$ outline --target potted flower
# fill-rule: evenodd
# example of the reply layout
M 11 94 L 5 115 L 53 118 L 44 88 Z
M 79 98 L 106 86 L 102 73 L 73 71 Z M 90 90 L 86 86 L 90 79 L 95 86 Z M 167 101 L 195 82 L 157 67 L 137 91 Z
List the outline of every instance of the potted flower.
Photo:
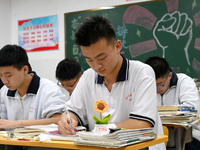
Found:
M 102 117 L 102 113 L 106 112 L 108 109 L 108 105 L 105 101 L 101 100 L 100 101 L 96 101 L 94 105 L 95 111 L 100 113 L 100 119 L 98 119 L 94 113 L 93 118 L 95 120 L 95 124 L 94 133 L 101 134 L 108 134 L 109 132 L 108 125 L 107 127 L 108 123 L 109 119 L 110 121 L 111 116 L 110 114 L 106 115 L 108 116 Z

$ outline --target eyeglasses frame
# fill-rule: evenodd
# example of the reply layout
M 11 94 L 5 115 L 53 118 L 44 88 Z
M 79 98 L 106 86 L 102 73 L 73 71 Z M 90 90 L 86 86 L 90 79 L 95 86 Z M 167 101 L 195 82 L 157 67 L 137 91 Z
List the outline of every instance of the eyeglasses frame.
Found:
M 72 88 L 77 82 L 82 74 L 79 74 L 79 75 L 73 84 L 74 85 L 69 85 L 71 86 L 66 85 L 62 86 L 59 80 L 57 83 L 57 85 L 63 87 Z
M 169 74 L 168 74 L 165 81 L 163 85 L 157 85 L 155 86 L 159 89 L 163 89 L 165 85 L 167 80 L 168 80 Z

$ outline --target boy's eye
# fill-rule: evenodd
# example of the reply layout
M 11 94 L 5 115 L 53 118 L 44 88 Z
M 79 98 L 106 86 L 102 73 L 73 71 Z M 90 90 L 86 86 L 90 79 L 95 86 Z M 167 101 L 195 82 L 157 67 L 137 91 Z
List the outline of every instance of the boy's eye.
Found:
M 87 59 L 87 62 L 92 62 L 92 60 L 91 59 Z
M 99 60 L 103 60 L 107 57 L 104 57 Z

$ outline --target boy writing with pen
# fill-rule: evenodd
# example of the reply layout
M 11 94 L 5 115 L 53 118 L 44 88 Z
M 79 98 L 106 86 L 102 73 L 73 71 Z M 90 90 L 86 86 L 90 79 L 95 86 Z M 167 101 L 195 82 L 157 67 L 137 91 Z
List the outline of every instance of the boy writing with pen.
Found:
M 137 61 L 130 61 L 120 54 L 121 47 L 121 43 L 116 37 L 114 28 L 109 20 L 101 16 L 92 16 L 85 19 L 78 27 L 75 34 L 75 43 L 80 46 L 84 57 L 91 68 L 85 71 L 72 94 L 69 101 L 64 105 L 69 112 L 70 118 L 64 113 L 62 114 L 61 119 L 58 123 L 58 129 L 61 134 L 72 134 L 73 129 L 78 125 L 84 126 L 88 125 L 89 130 L 93 130 L 95 123 L 93 119 L 94 114 L 98 115 L 94 108 L 95 101 L 104 100 L 108 105 L 109 109 L 103 115 L 111 114 L 111 118 L 108 125 L 110 127 L 115 127 L 131 129 L 153 127 L 157 134 L 163 134 L 162 125 L 157 112 L 156 95 L 156 91 L 155 76 L 152 68 L 144 63 Z M 162 150 L 166 148 L 163 142 L 157 145 L 149 147 L 149 149 L 158 149 Z M 69 125 L 69 118 L 72 125 Z

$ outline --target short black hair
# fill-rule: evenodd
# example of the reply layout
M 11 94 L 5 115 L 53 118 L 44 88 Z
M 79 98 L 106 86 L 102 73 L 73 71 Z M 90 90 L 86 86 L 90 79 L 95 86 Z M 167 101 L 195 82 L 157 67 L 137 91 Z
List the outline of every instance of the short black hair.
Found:
M 29 62 L 27 63 L 29 64 L 25 64 L 28 66 L 29 70 L 29 72 L 32 72 L 32 68 Z
M 91 16 L 84 19 L 79 25 L 76 30 L 75 35 L 75 43 L 80 46 L 90 46 L 90 45 L 95 43 L 101 39 L 104 38 L 108 41 L 107 42 L 113 43 L 116 39 L 116 36 L 114 28 L 111 22 L 106 18 L 102 16 L 96 15 L 98 16 Z
M 0 67 L 11 66 L 12 66 L 18 69 L 19 70 L 21 70 L 22 67 L 29 64 L 28 59 L 27 53 L 26 53 L 25 49 L 24 49 L 21 47 L 17 45 L 5 45 L 0 51 Z
M 4 85 L 1 79 L 0 80 L 0 90 Z
M 62 81 L 66 81 L 77 78 L 82 72 L 81 66 L 74 58 L 68 59 L 70 58 L 67 58 L 63 60 L 59 62 L 59 63 L 56 68 L 56 76 L 57 80 Z
M 153 69 L 155 73 L 156 79 L 160 78 L 164 78 L 165 77 L 170 73 L 170 69 L 169 64 L 166 59 L 158 56 L 154 56 L 149 58 L 144 62 L 149 65 L 153 68 Z

